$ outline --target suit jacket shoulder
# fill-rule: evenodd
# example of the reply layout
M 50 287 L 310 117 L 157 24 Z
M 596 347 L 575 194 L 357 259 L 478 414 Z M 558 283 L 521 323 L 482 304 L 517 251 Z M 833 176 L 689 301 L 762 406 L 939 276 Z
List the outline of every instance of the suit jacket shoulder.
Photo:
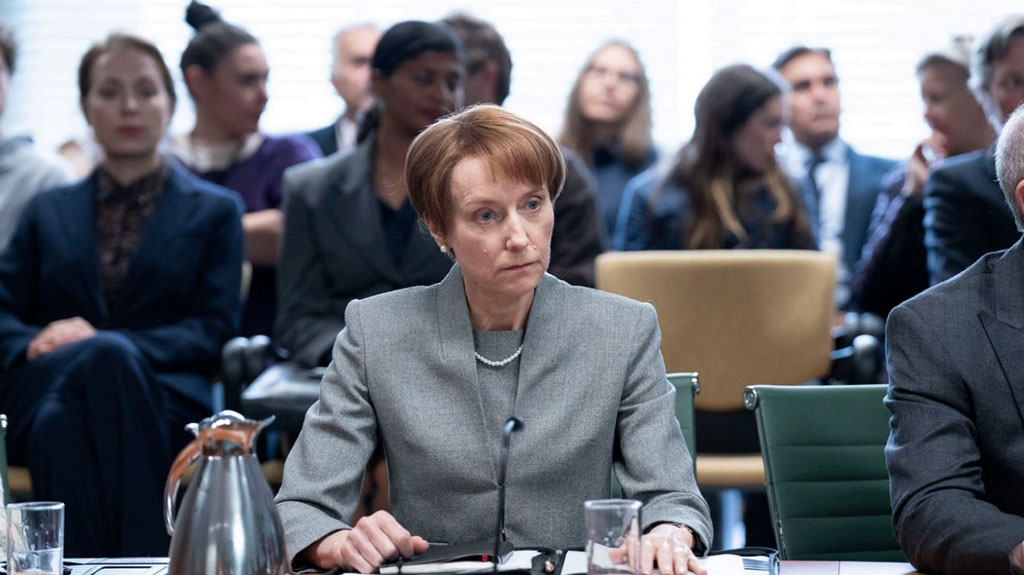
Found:
M 1007 573 L 1009 549 L 1019 543 L 1024 529 L 1024 506 L 1017 495 L 1019 478 L 1024 475 L 1024 466 L 1016 455 L 1021 448 L 1020 431 L 1024 425 L 1024 381 L 1024 304 L 1018 296 L 1024 285 L 1024 254 L 1020 241 L 1011 249 L 987 255 L 958 275 L 921 293 L 893 310 L 887 323 L 886 348 L 891 382 L 885 404 L 893 414 L 886 453 L 895 533 L 909 560 L 921 571 L 953 573 Z
M 336 129 L 336 125 L 333 123 L 324 127 L 306 133 L 306 135 L 314 141 L 320 149 L 324 157 L 326 157 L 338 151 Z

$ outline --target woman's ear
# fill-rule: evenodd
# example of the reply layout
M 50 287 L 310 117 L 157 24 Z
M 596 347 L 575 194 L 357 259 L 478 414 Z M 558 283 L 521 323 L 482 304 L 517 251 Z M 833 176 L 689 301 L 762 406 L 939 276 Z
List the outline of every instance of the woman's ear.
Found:
M 82 97 L 79 102 L 82 113 L 88 125 L 90 126 L 92 125 L 91 120 L 89 117 L 88 109 L 86 105 L 86 97 Z
M 203 99 L 209 90 L 209 79 L 205 71 L 198 65 L 194 64 L 187 67 L 184 72 L 184 78 L 187 89 L 194 99 Z
M 372 69 L 371 74 L 370 89 L 375 99 L 379 102 L 382 94 L 386 93 L 386 86 L 387 78 L 379 69 Z
M 446 243 L 446 238 L 444 234 L 438 229 L 438 227 L 432 224 L 427 224 L 428 230 L 435 242 L 441 250 L 442 252 L 447 253 L 447 248 L 451 247 Z

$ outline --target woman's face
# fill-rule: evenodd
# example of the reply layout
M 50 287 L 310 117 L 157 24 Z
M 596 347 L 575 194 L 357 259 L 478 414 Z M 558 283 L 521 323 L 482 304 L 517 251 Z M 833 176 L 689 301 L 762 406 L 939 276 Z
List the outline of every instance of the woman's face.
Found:
M 548 267 L 554 214 L 547 186 L 495 180 L 486 161 L 479 158 L 465 158 L 454 167 L 451 180 L 453 210 L 445 237 L 432 232 L 437 243 L 449 246 L 461 267 L 468 294 L 472 297 L 477 294 L 492 301 L 522 297 L 534 290 Z
M 259 121 L 268 101 L 267 84 L 269 69 L 264 53 L 258 44 L 244 44 L 236 48 L 219 62 L 211 73 L 199 72 L 203 77 L 199 90 L 193 90 L 197 107 L 202 107 L 210 113 L 206 117 L 215 118 L 220 125 L 220 129 L 233 138 L 239 139 L 258 130 Z
M 439 118 L 461 106 L 463 98 L 462 81 L 463 70 L 453 54 L 435 51 L 427 51 L 405 61 L 387 77 L 375 70 L 373 78 L 374 95 L 383 103 L 383 114 L 401 130 L 410 135 L 416 135 Z
M 757 173 L 765 173 L 776 164 L 775 147 L 781 140 L 781 133 L 783 125 L 782 106 L 781 97 L 777 96 L 765 102 L 734 134 L 732 140 L 732 147 L 740 165 Z
M 924 105 L 924 118 L 928 124 L 944 143 L 947 149 L 938 150 L 943 156 L 968 152 L 979 130 L 984 128 L 986 120 L 981 106 L 970 92 L 963 74 L 950 64 L 939 63 L 927 67 L 920 71 L 919 75 L 921 95 Z
M 592 122 L 607 123 L 616 123 L 622 121 L 635 104 L 640 92 L 640 64 L 629 50 L 623 46 L 611 45 L 602 49 L 594 56 L 581 81 L 579 94 L 581 111 L 585 119 Z
M 163 79 L 160 66 L 151 55 L 132 48 L 119 48 L 100 55 L 92 65 L 90 85 L 82 104 L 84 115 L 93 129 L 97 140 L 108 158 L 149 156 L 154 154 L 171 117 L 173 105 Z
M 991 77 L 989 90 L 994 101 L 1003 115 L 1003 121 L 1009 118 L 1013 111 L 1024 102 L 1024 37 L 1014 36 L 1010 40 L 1006 55 L 1001 59 L 992 63 Z

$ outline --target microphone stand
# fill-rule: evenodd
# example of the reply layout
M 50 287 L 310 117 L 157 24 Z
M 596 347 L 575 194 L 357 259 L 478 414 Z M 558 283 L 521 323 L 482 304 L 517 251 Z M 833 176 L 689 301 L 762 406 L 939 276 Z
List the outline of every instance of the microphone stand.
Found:
M 511 436 L 514 432 L 522 429 L 524 425 L 521 420 L 514 416 L 505 421 L 502 446 L 500 454 L 498 484 L 498 508 L 497 521 L 494 545 L 494 553 L 492 557 L 493 567 L 493 573 L 497 572 L 500 559 L 500 546 L 504 533 L 504 523 L 506 492 L 506 479 L 510 447 Z

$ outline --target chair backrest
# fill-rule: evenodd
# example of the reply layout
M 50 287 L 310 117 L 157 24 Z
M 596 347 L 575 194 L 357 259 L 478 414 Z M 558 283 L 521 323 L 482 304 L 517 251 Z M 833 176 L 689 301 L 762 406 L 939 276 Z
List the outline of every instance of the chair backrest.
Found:
M 756 412 L 764 462 L 765 480 L 773 526 L 782 559 L 797 560 L 906 561 L 892 531 L 887 469 L 885 465 L 884 450 L 889 430 L 889 413 L 882 402 L 887 390 L 885 385 L 862 385 L 858 386 L 753 386 L 746 391 L 746 405 Z
M 831 328 L 834 311 L 835 256 L 807 250 L 683 250 L 675 251 L 619 252 L 603 254 L 596 259 L 597 288 L 653 304 L 657 311 L 662 334 L 662 349 L 667 371 L 693 370 L 700 373 L 702 392 L 696 399 L 696 409 L 715 411 L 743 410 L 743 391 L 747 385 L 801 383 L 828 375 L 832 347 Z
M 695 450 L 694 397 L 700 393 L 698 373 L 671 373 L 666 376 L 675 389 L 675 413 L 684 439 L 686 443 L 695 468 L 696 455 Z M 622 497 L 622 490 L 613 471 L 611 479 L 611 497 L 616 498 Z
M 7 419 L 4 414 L 0 414 L 0 504 L 5 505 L 10 502 L 8 471 L 6 452 L 6 437 Z M 1 509 L 0 513 L 4 513 Z

